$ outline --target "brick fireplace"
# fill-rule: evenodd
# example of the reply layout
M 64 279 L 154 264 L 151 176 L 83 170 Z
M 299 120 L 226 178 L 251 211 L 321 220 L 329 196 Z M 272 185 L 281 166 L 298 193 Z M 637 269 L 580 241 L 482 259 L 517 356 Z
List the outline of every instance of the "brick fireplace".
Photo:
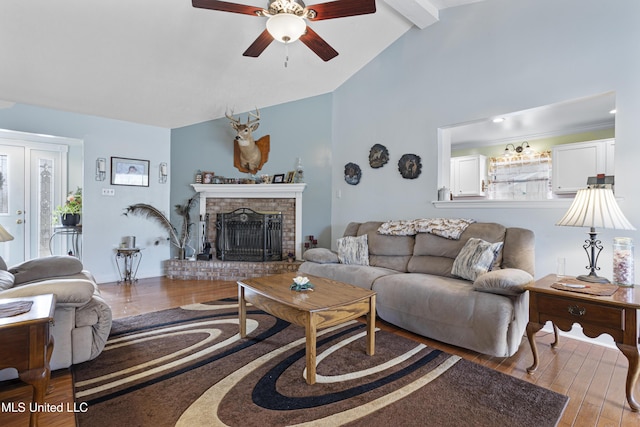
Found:
M 291 252 L 295 254 L 296 260 L 300 260 L 302 255 L 302 194 L 307 184 L 191 184 L 200 195 L 200 218 L 205 219 L 208 213 L 207 239 L 212 245 L 212 250 L 215 249 L 216 234 L 216 214 L 233 211 L 242 208 L 248 208 L 258 212 L 282 212 L 282 249 L 284 254 Z M 268 262 L 218 261 L 214 253 L 212 261 L 170 260 L 165 263 L 165 275 L 170 278 L 177 279 L 226 280 L 237 280 L 242 278 L 253 277 L 290 271 L 296 271 L 300 262 L 289 263 L 285 260 Z M 203 232 L 204 228 L 202 221 L 199 225 L 198 252 L 202 247 L 204 239 Z

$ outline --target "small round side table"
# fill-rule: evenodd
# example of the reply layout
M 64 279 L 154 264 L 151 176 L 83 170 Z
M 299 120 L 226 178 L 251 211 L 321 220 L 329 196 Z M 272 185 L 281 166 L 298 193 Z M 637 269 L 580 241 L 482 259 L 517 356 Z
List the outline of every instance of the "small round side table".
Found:
M 119 283 L 127 283 L 131 284 L 137 281 L 136 274 L 142 258 L 141 248 L 116 248 L 115 260 L 120 276 Z

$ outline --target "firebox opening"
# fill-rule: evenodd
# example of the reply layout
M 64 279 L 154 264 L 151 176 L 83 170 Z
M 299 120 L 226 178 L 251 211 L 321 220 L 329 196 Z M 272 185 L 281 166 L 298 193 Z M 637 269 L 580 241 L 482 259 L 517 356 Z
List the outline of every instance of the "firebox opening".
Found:
M 283 221 L 281 212 L 257 212 L 247 208 L 242 208 L 229 212 L 216 214 L 216 258 L 223 261 L 279 261 L 283 260 L 282 241 L 282 228 Z

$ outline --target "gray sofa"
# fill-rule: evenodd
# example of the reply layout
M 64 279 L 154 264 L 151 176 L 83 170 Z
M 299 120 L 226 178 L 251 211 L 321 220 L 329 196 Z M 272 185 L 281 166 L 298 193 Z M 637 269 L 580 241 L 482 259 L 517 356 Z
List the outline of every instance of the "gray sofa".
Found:
M 15 298 L 45 294 L 56 294 L 56 301 L 53 325 L 51 329 L 54 340 L 54 347 L 50 363 L 52 370 L 60 369 L 95 358 L 102 352 L 111 329 L 112 319 L 111 309 L 101 296 L 94 278 L 88 271 L 84 270 L 81 262 L 76 258 L 68 256 L 53 256 L 30 260 L 8 268 L 0 257 L 0 304 L 4 298 Z M 14 369 L 0 370 L 0 381 L 17 376 Z
M 522 288 L 534 279 L 534 235 L 532 231 L 520 228 L 508 228 L 495 223 L 472 223 L 463 231 L 458 240 L 453 240 L 429 233 L 418 233 L 414 235 L 382 235 L 377 231 L 383 223 L 373 221 L 362 223 L 349 223 L 343 236 L 367 236 L 369 266 L 340 263 L 337 254 L 326 249 L 311 249 L 304 254 L 305 262 L 299 267 L 299 273 L 325 277 L 377 291 L 377 315 L 383 320 L 420 335 L 492 356 L 507 357 L 517 352 L 528 321 L 528 293 Z M 472 281 L 452 275 L 452 268 L 457 257 L 470 238 L 481 239 L 486 242 L 503 242 L 501 250 L 496 252 L 491 271 L 480 275 Z

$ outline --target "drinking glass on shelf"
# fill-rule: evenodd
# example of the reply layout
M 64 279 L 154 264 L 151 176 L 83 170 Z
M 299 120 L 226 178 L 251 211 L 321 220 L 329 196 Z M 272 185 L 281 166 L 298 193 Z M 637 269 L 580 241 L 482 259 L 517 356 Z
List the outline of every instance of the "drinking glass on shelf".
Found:
M 556 267 L 556 275 L 558 279 L 560 279 L 565 277 L 565 271 L 566 261 L 564 257 L 559 257 L 557 258 Z

